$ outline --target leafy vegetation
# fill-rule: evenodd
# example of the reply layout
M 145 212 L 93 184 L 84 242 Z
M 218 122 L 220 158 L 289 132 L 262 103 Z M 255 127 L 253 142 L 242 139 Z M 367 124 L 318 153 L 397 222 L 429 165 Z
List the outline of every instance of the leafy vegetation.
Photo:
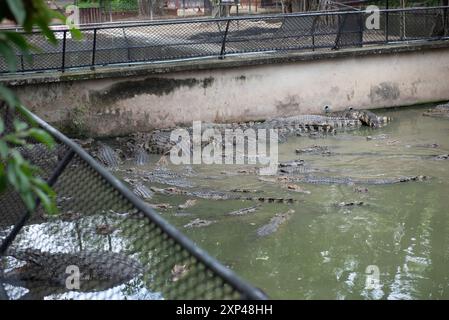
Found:
M 131 11 L 135 11 L 138 10 L 138 0 L 110 0 L 110 3 L 104 5 L 110 6 L 111 10 L 115 12 Z M 101 0 L 79 0 L 76 5 L 80 8 L 98 8 L 102 6 Z
M 5 120 L 0 116 L 0 193 L 5 191 L 9 187 L 14 188 L 20 195 L 28 210 L 33 211 L 36 206 L 36 199 L 39 199 L 45 209 L 49 213 L 56 213 L 55 193 L 39 175 L 39 169 L 24 158 L 22 154 L 25 149 L 30 147 L 26 140 L 31 139 L 50 148 L 54 147 L 54 141 L 48 133 L 38 128 L 23 105 L 12 91 L 7 87 L 0 85 L 0 109 L 8 108 L 12 115 L 21 115 L 21 117 L 16 117 L 11 121 L 13 129 L 7 132 Z M 65 17 L 61 14 L 48 8 L 44 0 L 0 0 L 0 22 L 6 19 L 11 20 L 22 26 L 26 32 L 31 32 L 36 26 L 51 43 L 58 43 L 50 27 L 54 19 L 65 22 Z M 29 52 L 37 49 L 28 43 L 22 34 L 14 32 L 1 30 L 0 35 L 0 55 L 4 60 L 11 71 L 16 71 L 17 65 L 17 59 L 16 52 L 18 51 L 29 57 Z M 80 30 L 71 29 L 73 38 L 80 38 Z

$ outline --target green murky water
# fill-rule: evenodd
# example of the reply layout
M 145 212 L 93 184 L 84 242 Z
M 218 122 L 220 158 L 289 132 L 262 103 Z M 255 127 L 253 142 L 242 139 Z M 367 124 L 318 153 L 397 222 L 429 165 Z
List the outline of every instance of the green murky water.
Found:
M 228 191 L 237 188 L 260 190 L 260 195 L 294 198 L 300 200 L 293 204 L 278 204 L 262 203 L 257 211 L 243 216 L 228 216 L 227 212 L 254 205 L 253 201 L 231 200 L 198 200 L 195 206 L 182 210 L 176 208 L 192 197 L 157 195 L 151 203 L 171 203 L 174 208 L 159 212 L 169 221 L 181 229 L 199 245 L 242 277 L 263 290 L 272 298 L 307 299 L 449 299 L 449 161 L 435 161 L 430 155 L 449 154 L 449 120 L 422 117 L 423 108 L 402 108 L 378 112 L 394 118 L 392 123 L 382 129 L 374 130 L 368 128 L 339 134 L 322 139 L 295 137 L 279 145 L 280 161 L 303 159 L 312 167 L 325 170 L 324 175 L 341 177 L 378 178 L 423 175 L 432 177 L 428 181 L 404 183 L 393 185 L 368 185 L 366 193 L 355 192 L 355 187 L 347 185 L 312 185 L 296 183 L 311 194 L 297 193 L 278 183 L 260 181 L 258 176 L 250 174 L 225 175 L 221 172 L 235 173 L 246 166 L 193 166 L 194 174 L 189 180 L 196 185 L 193 189 Z M 269 222 L 276 213 L 285 212 L 292 209 L 296 212 L 270 236 L 257 237 L 257 229 Z M 305 154 L 297 155 L 294 150 L 311 145 L 327 146 L 337 154 L 330 156 Z M 373 287 L 366 286 L 369 268 L 374 265 L 379 269 L 379 284 Z M 216 221 L 204 228 L 186 228 L 182 226 L 197 218 Z M 337 203 L 363 201 L 364 206 L 338 207 Z M 384 133 L 388 137 L 383 140 L 367 140 L 366 135 L 376 136 Z M 416 145 L 438 143 L 439 148 L 424 148 Z M 181 171 L 186 168 L 169 167 Z

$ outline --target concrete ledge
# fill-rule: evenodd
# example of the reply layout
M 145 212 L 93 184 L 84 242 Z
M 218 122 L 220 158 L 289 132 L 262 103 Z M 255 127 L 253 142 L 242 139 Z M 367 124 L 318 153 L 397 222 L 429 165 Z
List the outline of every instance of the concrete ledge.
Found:
M 71 70 L 64 72 L 52 72 L 17 74 L 0 76 L 0 83 L 10 86 L 14 86 L 72 81 L 79 81 L 88 80 L 146 76 L 153 75 L 158 75 L 177 72 L 207 70 L 276 64 L 292 63 L 302 61 L 311 61 L 327 59 L 335 59 L 349 57 L 357 57 L 375 55 L 380 55 L 411 52 L 416 52 L 449 48 L 449 40 L 441 41 L 415 42 L 374 46 L 370 46 L 359 48 L 351 48 L 335 50 L 325 50 L 301 52 L 292 52 L 280 54 L 264 53 L 248 54 L 241 56 L 229 56 L 224 59 L 212 58 L 171 62 L 145 63 L 136 65 L 102 66 L 98 67 L 94 70 L 86 68 L 78 70 Z
M 192 121 L 221 122 L 247 121 L 302 114 L 320 114 L 327 104 L 335 111 L 350 107 L 362 109 L 372 109 L 449 100 L 449 41 L 401 44 L 385 46 L 309 52 L 293 52 L 285 54 L 250 55 L 220 59 L 197 60 L 155 64 L 100 68 L 94 71 L 87 69 L 63 73 L 59 72 L 5 77 L 1 80 L 13 89 L 25 105 L 42 118 L 67 133 L 92 136 L 113 136 L 126 135 L 134 132 L 173 127 L 180 125 L 191 125 Z

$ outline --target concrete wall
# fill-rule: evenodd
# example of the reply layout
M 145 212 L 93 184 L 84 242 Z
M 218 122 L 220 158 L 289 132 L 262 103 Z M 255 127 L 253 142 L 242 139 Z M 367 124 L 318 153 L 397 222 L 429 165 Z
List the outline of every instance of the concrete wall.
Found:
M 255 63 L 256 58 L 237 59 L 220 62 L 215 61 L 201 64 L 192 64 L 178 69 L 173 66 L 153 68 L 147 66 L 134 71 L 117 69 L 80 75 L 70 74 L 49 77 L 14 79 L 7 80 L 18 93 L 23 102 L 44 119 L 68 132 L 81 132 L 97 136 L 112 136 L 184 124 L 189 125 L 195 120 L 223 122 L 255 120 L 273 117 L 322 112 L 324 106 L 329 105 L 336 111 L 347 107 L 360 108 L 377 108 L 449 100 L 449 45 L 445 44 L 417 48 L 399 47 L 395 50 L 365 49 L 357 49 L 304 56 L 298 55 L 273 62 L 264 58 L 263 63 Z

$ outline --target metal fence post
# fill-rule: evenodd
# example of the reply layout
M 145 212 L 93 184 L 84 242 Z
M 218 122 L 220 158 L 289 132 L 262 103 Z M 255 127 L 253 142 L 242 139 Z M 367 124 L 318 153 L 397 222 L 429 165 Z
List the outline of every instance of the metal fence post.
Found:
M 364 20 L 363 11 L 360 11 L 359 15 L 358 13 L 358 18 L 359 36 L 359 46 L 362 47 L 363 47 L 364 41 Z
M 61 71 L 64 72 L 65 70 L 65 66 L 66 60 L 65 62 L 66 56 L 66 42 L 67 32 L 65 29 L 63 32 L 63 43 L 62 58 L 62 62 Z
M 229 18 L 227 21 L 227 22 L 224 35 L 223 38 L 221 50 L 219 59 L 223 59 L 225 58 L 226 44 L 227 36 L 229 28 L 230 20 Z
M 317 18 L 315 18 L 312 23 L 312 29 L 311 27 L 312 35 L 312 51 L 315 51 L 315 30 Z
M 385 13 L 385 42 L 388 43 L 389 41 L 389 13 L 388 8 L 389 10 L 389 4 L 388 0 L 386 0 L 386 9 L 387 11 Z
M 96 59 L 96 54 L 97 36 L 97 28 L 95 28 L 94 31 L 93 45 L 92 58 L 91 69 L 93 70 L 95 69 Z
M 449 15 L 446 7 L 445 9 L 444 7 L 443 12 L 443 36 L 445 37 L 449 35 L 449 25 L 448 21 L 449 19 Z
M 131 56 L 130 47 L 127 35 L 125 29 L 125 27 L 123 27 L 122 30 L 124 37 L 127 49 L 127 56 L 128 64 L 131 60 Z
M 24 58 L 23 53 L 20 57 L 21 67 L 23 73 L 25 71 L 24 64 Z
M 403 41 L 406 39 L 406 13 L 404 10 L 404 0 L 401 0 L 402 5 L 403 3 L 402 9 L 400 12 L 400 40 Z

